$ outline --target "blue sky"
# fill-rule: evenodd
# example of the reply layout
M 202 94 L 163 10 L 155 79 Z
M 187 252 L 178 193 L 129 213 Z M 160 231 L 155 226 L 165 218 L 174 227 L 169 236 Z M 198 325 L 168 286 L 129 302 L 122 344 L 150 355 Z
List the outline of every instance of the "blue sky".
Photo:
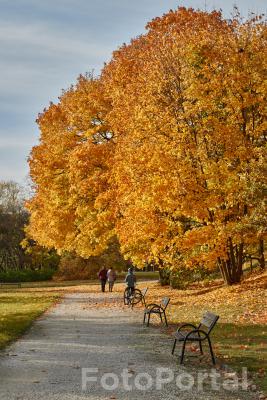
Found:
M 51 101 L 56 101 L 62 90 L 75 82 L 77 75 L 94 70 L 97 74 L 105 62 L 110 59 L 112 51 L 144 31 L 144 27 L 149 20 L 179 6 L 188 6 L 210 10 L 214 8 L 222 8 L 225 15 L 229 16 L 234 3 L 238 6 L 243 15 L 247 17 L 248 11 L 267 13 L 266 0 L 205 0 L 178 1 L 170 0 L 33 0 L 0 0 L 0 180 L 13 180 L 23 183 L 28 173 L 27 160 L 31 147 L 37 143 L 39 134 L 35 121 L 37 115 Z

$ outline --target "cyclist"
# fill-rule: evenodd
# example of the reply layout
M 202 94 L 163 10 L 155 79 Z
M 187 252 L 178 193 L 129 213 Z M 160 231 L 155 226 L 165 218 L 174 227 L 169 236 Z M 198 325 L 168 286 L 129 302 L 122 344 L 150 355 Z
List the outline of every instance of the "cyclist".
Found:
M 133 267 L 130 267 L 126 276 L 125 281 L 127 285 L 128 289 L 128 297 L 129 297 L 133 294 L 136 282 L 136 275 L 135 277 Z

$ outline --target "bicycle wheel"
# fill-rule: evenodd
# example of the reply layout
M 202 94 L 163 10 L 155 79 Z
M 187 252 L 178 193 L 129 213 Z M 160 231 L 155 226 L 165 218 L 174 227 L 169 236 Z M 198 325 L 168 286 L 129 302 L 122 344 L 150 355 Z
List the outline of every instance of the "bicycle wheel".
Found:
M 124 305 L 128 305 L 129 303 L 129 302 L 131 295 L 131 289 L 127 287 L 126 286 L 124 293 L 123 300 L 124 298 Z

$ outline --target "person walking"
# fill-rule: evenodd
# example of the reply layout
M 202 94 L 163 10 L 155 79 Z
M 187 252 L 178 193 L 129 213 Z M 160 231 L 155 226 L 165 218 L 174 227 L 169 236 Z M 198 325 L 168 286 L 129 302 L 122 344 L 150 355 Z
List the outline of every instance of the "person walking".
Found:
M 107 280 L 107 271 L 105 266 L 101 268 L 98 274 L 98 277 L 101 283 L 101 288 L 102 292 L 105 292 L 105 287 Z
M 115 281 L 117 277 L 115 270 L 114 271 L 112 267 L 110 267 L 110 268 L 107 272 L 107 278 L 109 285 L 109 292 L 112 292 Z

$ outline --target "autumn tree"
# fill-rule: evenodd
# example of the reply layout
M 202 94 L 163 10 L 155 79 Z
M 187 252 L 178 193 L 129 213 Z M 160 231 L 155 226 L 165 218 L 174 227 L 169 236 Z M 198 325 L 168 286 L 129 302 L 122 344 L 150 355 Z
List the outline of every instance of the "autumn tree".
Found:
M 264 197 L 265 182 L 266 122 L 265 118 L 266 90 L 266 26 L 259 17 L 242 22 L 238 16 L 229 21 L 224 20 L 219 12 L 208 13 L 181 8 L 152 21 L 148 26 L 148 33 L 116 52 L 112 61 L 103 73 L 112 100 L 113 108 L 110 116 L 114 131 L 118 133 L 114 169 L 114 177 L 117 189 L 119 207 L 116 228 L 124 251 L 141 265 L 148 257 L 156 259 L 162 265 L 169 265 L 174 268 L 185 263 L 190 266 L 203 265 L 213 268 L 217 263 L 227 284 L 240 282 L 245 251 L 264 237 L 266 223 Z
M 180 8 L 152 21 L 147 25 L 147 32 L 114 52 L 112 60 L 104 68 L 99 78 L 80 77 L 77 84 L 62 94 L 58 104 L 53 104 L 39 116 L 38 121 L 41 133 L 40 144 L 33 149 L 30 159 L 31 175 L 36 187 L 36 194 L 29 204 L 31 215 L 29 234 L 41 244 L 62 251 L 74 252 L 83 257 L 89 257 L 102 253 L 110 241 L 117 234 L 124 255 L 141 267 L 148 261 L 156 262 L 162 268 L 177 269 L 181 266 L 211 268 L 219 267 L 226 282 L 230 284 L 241 281 L 243 262 L 258 245 L 261 250 L 261 262 L 263 266 L 263 240 L 266 233 L 265 193 L 266 189 L 266 78 L 266 25 L 260 16 L 243 21 L 238 14 L 230 20 L 225 20 L 217 10 L 211 13 Z
M 91 76 L 79 77 L 77 85 L 64 92 L 60 98 L 58 104 L 53 104 L 39 116 L 37 121 L 41 132 L 40 144 L 33 148 L 29 161 L 32 179 L 35 185 L 35 195 L 28 204 L 31 215 L 28 231 L 28 235 L 45 247 L 56 248 L 58 252 L 66 251 L 75 252 L 84 258 L 97 254 L 106 248 L 108 242 L 114 235 L 113 227 L 111 219 L 107 217 L 107 204 L 109 200 L 109 188 L 108 183 L 109 167 L 112 157 L 114 145 L 111 130 L 105 122 L 105 115 L 109 106 L 103 95 L 103 90 L 100 81 Z

